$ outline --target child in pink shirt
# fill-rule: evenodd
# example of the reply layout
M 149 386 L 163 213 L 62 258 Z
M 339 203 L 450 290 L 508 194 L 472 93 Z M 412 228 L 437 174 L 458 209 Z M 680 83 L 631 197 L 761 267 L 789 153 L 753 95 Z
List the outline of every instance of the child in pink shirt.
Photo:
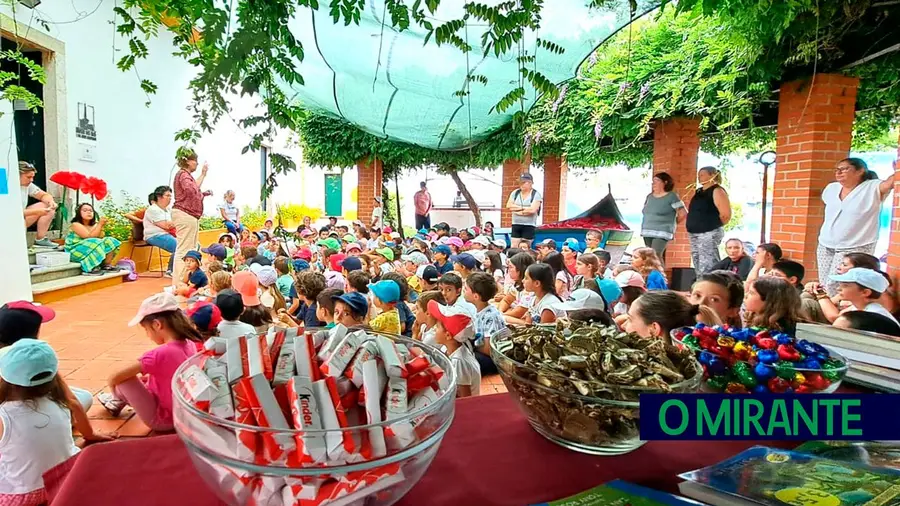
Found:
M 150 297 L 142 303 L 137 314 L 130 322 L 130 326 L 141 325 L 150 339 L 158 346 L 142 355 L 137 361 L 113 373 L 109 379 L 109 388 L 114 393 L 101 393 L 97 398 L 112 415 L 117 416 L 126 405 L 131 405 L 139 418 L 150 428 L 157 431 L 173 431 L 173 396 L 171 385 L 176 369 L 198 350 L 195 343 L 203 342 L 200 333 L 181 310 L 175 297 L 167 293 L 160 293 Z

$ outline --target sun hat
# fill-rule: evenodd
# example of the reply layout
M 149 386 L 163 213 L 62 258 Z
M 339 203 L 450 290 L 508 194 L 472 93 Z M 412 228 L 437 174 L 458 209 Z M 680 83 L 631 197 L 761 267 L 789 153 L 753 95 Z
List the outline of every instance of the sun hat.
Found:
M 440 322 L 446 331 L 458 342 L 465 342 L 473 338 L 475 334 L 473 324 L 473 316 L 469 310 L 461 306 L 447 305 L 440 304 L 435 300 L 430 300 L 427 305 L 428 313 Z
M 450 237 L 448 241 L 447 242 L 448 245 L 456 246 L 457 248 L 461 248 L 465 245 L 461 238 L 457 237 L 453 236 L 455 237 Z
M 489 238 L 485 236 L 477 236 L 470 241 L 473 243 L 478 244 L 487 247 L 489 246 L 491 242 Z
M 343 259 L 340 264 L 340 268 L 346 269 L 348 273 L 353 271 L 362 270 L 362 262 L 358 257 L 350 256 Z M 338 268 L 334 270 L 339 270 Z
M 582 248 L 578 240 L 574 238 L 568 238 L 563 242 L 563 246 L 567 247 L 575 252 L 581 252 Z
M 429 263 L 426 255 L 421 252 L 417 250 L 413 250 L 409 253 L 401 256 L 401 260 L 407 261 L 419 266 Z
M 258 284 L 264 287 L 268 287 L 276 283 L 278 275 L 277 272 L 273 266 L 261 266 L 258 272 L 254 272 L 257 276 Z
M 445 255 L 449 257 L 453 254 L 449 246 L 443 245 L 439 245 L 435 247 L 434 246 L 433 251 L 436 253 L 440 253 Z
M 866 268 L 852 268 L 842 275 L 834 275 L 830 276 L 831 281 L 838 282 L 849 282 L 856 283 L 875 292 L 883 293 L 889 288 L 889 281 L 878 271 Z
M 253 306 L 260 305 L 260 300 L 258 296 L 258 288 L 259 282 L 256 274 L 251 271 L 241 271 L 234 274 L 232 278 L 232 286 L 241 296 L 244 306 Z
M 195 250 L 190 250 L 192 251 L 188 251 L 184 256 L 183 259 L 191 258 L 195 259 L 198 263 L 202 261 L 202 256 L 200 252 Z
M 141 304 L 136 315 L 131 320 L 128 325 L 131 327 L 138 325 L 145 317 L 155 314 L 163 312 L 178 310 L 179 306 L 178 302 L 175 296 L 167 292 L 162 292 L 153 295 L 145 299 Z
M 471 254 L 465 253 L 460 253 L 462 254 L 452 256 L 450 259 L 452 263 L 457 263 L 470 270 L 476 268 L 478 264 L 477 260 Z
M 391 234 L 393 231 L 392 227 L 388 226 L 384 226 L 386 227 L 383 227 L 382 232 L 384 234 Z
M 346 293 L 339 295 L 332 296 L 332 300 L 336 301 L 340 301 L 348 305 L 353 313 L 357 315 L 363 316 L 368 313 L 368 303 L 365 296 L 357 292 L 352 292 L 350 293 Z
M 605 279 L 605 278 L 598 281 L 598 286 L 603 297 L 607 303 L 612 304 L 622 296 L 622 291 L 617 282 L 612 279 Z
M 619 287 L 623 288 L 627 286 L 645 288 L 645 282 L 642 276 L 634 270 L 627 270 L 618 274 L 615 278 L 615 280 Z
M 8 348 L 4 355 L 0 359 L 0 377 L 9 384 L 25 387 L 32 387 L 46 384 L 54 380 L 58 371 L 58 360 L 55 352 L 47 342 L 34 339 L 21 339 Z
M 401 238 L 401 234 L 400 233 L 395 231 L 390 233 L 390 237 L 393 239 L 399 239 Z
M 203 248 L 201 251 L 215 257 L 219 260 L 223 260 L 227 257 L 227 253 L 226 248 L 222 245 L 218 243 L 212 243 L 207 248 Z
M 304 237 L 318 234 L 318 232 L 310 228 L 307 228 L 300 232 L 301 237 Z
M 223 319 L 232 321 L 238 319 L 242 313 L 245 307 L 240 293 L 233 289 L 226 289 L 217 293 L 215 300 L 215 304 L 219 309 Z
M 330 237 L 328 238 L 319 240 L 317 243 L 318 246 L 323 246 L 329 249 L 332 249 L 336 251 L 341 251 L 341 246 L 337 239 Z
M 429 264 L 427 265 L 423 265 L 418 268 L 416 272 L 416 276 L 422 279 L 427 282 L 432 283 L 437 282 L 440 277 L 440 275 L 437 269 L 434 265 Z
M 355 242 L 350 242 L 345 246 L 344 250 L 345 252 L 349 252 L 353 250 L 362 251 L 360 244 L 354 241 Z
M 400 287 L 394 280 L 382 280 L 368 286 L 373 295 L 385 303 L 390 303 L 397 302 L 400 297 Z
M 298 259 L 302 259 L 307 261 L 311 260 L 312 254 L 311 249 L 303 247 L 295 251 L 292 258 Z
M 573 291 L 567 301 L 553 305 L 554 309 L 569 311 L 585 309 L 594 309 L 605 310 L 605 304 L 602 296 L 589 289 L 581 288 Z
M 347 233 L 349 234 L 345 234 L 342 238 L 343 241 L 349 243 L 353 243 L 357 240 L 355 236 L 352 234 Z
M 5 303 L 0 309 L 0 328 L 4 328 L 11 319 L 19 317 L 19 311 L 30 311 L 38 314 L 41 318 L 41 323 L 46 323 L 54 319 L 56 315 L 53 309 L 49 307 L 22 300 Z
M 211 331 L 217 328 L 218 324 L 222 321 L 222 316 L 220 308 L 215 304 L 208 301 L 197 301 L 187 309 L 186 314 L 192 320 L 196 327 L 202 331 Z
M 383 247 L 381 248 L 377 248 L 374 250 L 376 254 L 380 255 L 385 258 L 389 261 L 394 261 L 394 251 L 387 247 Z

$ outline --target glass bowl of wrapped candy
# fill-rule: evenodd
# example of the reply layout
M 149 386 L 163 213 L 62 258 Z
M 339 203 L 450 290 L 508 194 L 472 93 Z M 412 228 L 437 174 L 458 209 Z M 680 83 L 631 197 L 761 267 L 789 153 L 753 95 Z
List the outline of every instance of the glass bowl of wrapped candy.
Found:
M 453 418 L 457 383 L 448 357 L 435 348 L 407 338 L 340 326 L 329 329 L 290 329 L 258 336 L 250 335 L 232 339 L 211 338 L 206 344 L 206 351 L 192 357 L 177 370 L 173 382 L 175 427 L 203 480 L 228 505 L 315 506 L 360 504 L 386 506 L 398 501 L 421 477 L 433 459 Z
M 689 393 L 698 391 L 703 372 L 693 353 L 667 344 L 659 339 L 647 339 L 622 332 L 615 328 L 560 319 L 555 325 L 533 325 L 501 331 L 490 338 L 491 355 L 510 394 L 514 397 L 533 428 L 552 442 L 579 452 L 598 455 L 615 455 L 629 452 L 641 446 L 639 396 L 643 393 Z
M 699 322 L 697 326 L 672 330 L 671 336 L 675 342 L 686 349 L 694 351 L 704 370 L 703 390 L 711 392 L 768 394 L 766 393 L 832 393 L 839 387 L 849 368 L 847 360 L 833 349 L 803 339 L 799 340 L 783 332 L 765 329 L 735 329 L 725 326 L 707 326 Z

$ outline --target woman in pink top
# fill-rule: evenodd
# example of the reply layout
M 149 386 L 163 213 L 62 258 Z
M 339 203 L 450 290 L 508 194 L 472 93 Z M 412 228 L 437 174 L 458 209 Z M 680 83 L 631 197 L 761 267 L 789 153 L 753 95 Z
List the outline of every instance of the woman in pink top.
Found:
M 112 373 L 108 381 L 111 392 L 98 394 L 98 400 L 113 416 L 117 416 L 126 405 L 131 405 L 139 418 L 150 428 L 157 431 L 173 431 L 173 396 L 171 385 L 176 369 L 198 350 L 196 344 L 202 341 L 200 333 L 181 310 L 175 297 L 164 292 L 152 296 L 143 301 L 136 316 L 130 322 L 130 326 L 141 325 L 150 339 L 157 347 L 145 353 L 136 361 Z

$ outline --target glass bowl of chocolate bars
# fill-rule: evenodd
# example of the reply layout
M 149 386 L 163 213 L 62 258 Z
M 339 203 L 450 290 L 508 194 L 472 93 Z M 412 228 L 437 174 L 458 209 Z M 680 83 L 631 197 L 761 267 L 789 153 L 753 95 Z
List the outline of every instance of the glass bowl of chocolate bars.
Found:
M 595 455 L 615 455 L 629 452 L 641 446 L 639 396 L 643 393 L 690 393 L 698 391 L 704 371 L 693 355 L 659 339 L 646 339 L 613 328 L 561 318 L 553 325 L 533 325 L 504 329 L 490 337 L 491 355 L 510 394 L 514 397 L 533 428 L 549 440 L 569 449 Z
M 205 351 L 195 355 L 179 368 L 173 380 L 175 427 L 203 480 L 228 505 L 392 505 L 408 492 L 429 467 L 453 418 L 457 383 L 449 358 L 437 349 L 402 337 L 339 325 L 329 329 L 288 329 L 227 339 L 215 337 L 204 343 Z

